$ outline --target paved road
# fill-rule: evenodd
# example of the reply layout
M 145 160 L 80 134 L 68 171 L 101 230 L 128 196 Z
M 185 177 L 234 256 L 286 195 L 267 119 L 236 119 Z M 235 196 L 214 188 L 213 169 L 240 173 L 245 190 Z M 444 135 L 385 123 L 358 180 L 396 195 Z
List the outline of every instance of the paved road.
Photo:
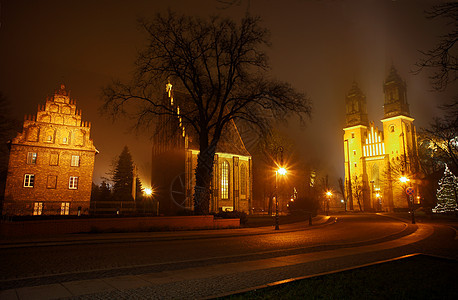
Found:
M 450 257 L 458 259 L 458 243 L 455 229 L 446 224 L 438 225 L 409 225 L 405 222 L 384 216 L 369 214 L 336 215 L 336 222 L 319 226 L 307 227 L 305 223 L 283 226 L 278 233 L 271 228 L 179 233 L 168 234 L 158 233 L 118 235 L 108 239 L 105 234 L 100 240 L 79 238 L 67 244 L 63 241 L 55 241 L 39 246 L 4 244 L 0 252 L 0 289 L 4 290 L 0 297 L 15 299 L 37 298 L 40 286 L 55 294 L 42 294 L 44 298 L 72 296 L 79 298 L 95 298 L 105 299 L 114 298 L 192 298 L 207 297 L 299 276 L 310 275 L 364 264 L 412 253 L 420 252 Z

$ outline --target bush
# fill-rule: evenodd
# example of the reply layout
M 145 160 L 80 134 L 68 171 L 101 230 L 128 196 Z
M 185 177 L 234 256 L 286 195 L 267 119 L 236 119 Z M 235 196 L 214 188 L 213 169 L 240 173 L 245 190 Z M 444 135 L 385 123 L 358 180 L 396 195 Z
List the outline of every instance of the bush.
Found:
M 215 218 L 232 219 L 240 219 L 240 224 L 242 225 L 246 224 L 248 220 L 247 215 L 245 212 L 235 211 L 222 211 L 215 214 L 214 215 Z

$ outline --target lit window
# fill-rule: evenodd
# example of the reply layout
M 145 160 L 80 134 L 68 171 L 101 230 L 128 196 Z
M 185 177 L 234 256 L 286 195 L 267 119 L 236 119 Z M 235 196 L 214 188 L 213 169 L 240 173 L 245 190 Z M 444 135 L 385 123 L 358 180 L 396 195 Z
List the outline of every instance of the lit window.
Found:
M 242 164 L 240 169 L 240 173 L 241 189 L 241 195 L 246 195 L 247 191 L 246 192 L 247 187 L 247 183 L 246 168 L 245 164 Z
M 225 161 L 222 163 L 221 170 L 221 198 L 224 199 L 228 199 L 229 197 L 229 165 L 227 161 Z
M 79 166 L 80 162 L 80 157 L 76 155 L 72 155 L 71 164 L 71 166 L 77 166 L 75 167 Z
M 77 189 L 78 187 L 78 177 L 70 176 L 69 181 L 69 189 Z
M 35 202 L 34 205 L 33 215 L 42 215 L 43 206 L 43 202 Z
M 69 215 L 69 209 L 70 203 L 68 202 L 63 202 L 61 205 L 61 215 Z
M 62 143 L 65 144 L 69 143 L 68 142 L 68 138 L 66 137 L 65 137 L 62 139 Z
M 33 152 L 28 152 L 27 159 L 27 164 L 36 164 L 37 157 L 37 153 Z
M 34 187 L 34 174 L 25 174 L 24 181 L 24 187 Z

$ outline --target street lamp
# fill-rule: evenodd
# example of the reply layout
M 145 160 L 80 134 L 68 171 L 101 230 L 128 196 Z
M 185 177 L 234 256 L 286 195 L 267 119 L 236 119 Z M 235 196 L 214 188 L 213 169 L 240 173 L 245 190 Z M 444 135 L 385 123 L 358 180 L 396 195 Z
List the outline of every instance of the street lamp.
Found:
M 287 171 L 286 170 L 284 167 L 279 167 L 275 172 L 275 230 L 279 230 L 279 213 L 278 208 L 279 204 L 278 197 L 278 174 L 283 176 L 284 175 L 285 175 Z
M 146 196 L 151 196 L 152 194 L 152 189 L 148 188 L 146 188 L 145 187 L 144 192 Z
M 381 206 L 381 197 L 382 197 L 380 193 L 378 191 L 376 194 L 377 204 L 381 211 L 382 204 Z
M 329 213 L 329 205 L 332 194 L 331 191 L 327 191 L 326 194 L 328 198 L 327 204 L 325 210 L 326 210 L 326 214 L 328 217 Z
M 147 198 L 147 202 L 150 202 L 152 200 L 152 196 L 154 192 L 152 188 L 146 188 L 143 190 L 146 200 Z M 144 210 L 143 210 L 145 214 L 146 204 L 145 202 L 144 205 Z M 157 204 L 156 213 L 158 216 L 158 206 Z
M 414 205 L 412 194 L 408 194 L 407 187 L 407 182 L 411 181 L 410 180 L 409 178 L 403 175 L 404 176 L 400 177 L 400 181 L 404 184 L 403 187 L 404 192 L 406 193 L 406 197 L 410 207 L 412 222 L 412 224 L 415 224 Z M 413 194 L 413 189 L 412 192 Z
M 403 177 L 400 177 L 400 181 L 403 183 L 406 183 L 411 180 L 405 176 L 401 176 Z

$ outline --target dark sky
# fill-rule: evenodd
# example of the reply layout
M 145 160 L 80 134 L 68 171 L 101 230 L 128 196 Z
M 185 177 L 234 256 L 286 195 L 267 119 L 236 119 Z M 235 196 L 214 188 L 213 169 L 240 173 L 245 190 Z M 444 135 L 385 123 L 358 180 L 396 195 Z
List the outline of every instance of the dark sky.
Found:
M 281 80 L 288 81 L 299 90 L 307 93 L 313 102 L 313 116 L 304 130 L 291 121 L 288 132 L 305 158 L 317 162 L 331 177 L 331 184 L 335 185 L 335 179 L 343 175 L 343 154 L 342 137 L 345 118 L 345 96 L 355 79 L 367 97 L 369 116 L 380 128 L 383 114 L 383 82 L 392 63 L 407 83 L 411 114 L 416 120 L 417 127 L 426 127 L 439 112 L 435 106 L 450 100 L 456 84 L 443 93 L 432 92 L 426 74 L 415 75 L 410 73 L 420 56 L 418 50 L 431 48 L 448 29 L 444 22 L 427 20 L 424 16 L 424 10 L 441 1 L 409 0 L 334 0 L 250 0 L 242 0 L 240 4 L 225 8 L 216 0 L 111 1 L 87 0 L 42 0 L 38 1 L 2 0 L 0 15 L 0 90 L 14 105 L 13 115 L 21 120 L 24 114 L 36 114 L 37 107 L 64 81 L 83 113 L 83 120 L 92 122 L 91 135 L 100 154 L 96 158 L 94 181 L 100 183 L 100 177 L 106 173 L 113 158 L 120 153 L 124 145 L 128 145 L 139 168 L 142 180 L 147 187 L 150 181 L 151 153 L 150 137 L 127 132 L 127 121 L 119 120 L 114 123 L 99 115 L 101 87 L 109 83 L 112 78 L 127 79 L 132 73 L 137 51 L 144 45 L 145 37 L 135 21 L 139 17 L 147 17 L 170 8 L 179 12 L 202 15 L 219 14 L 237 18 L 244 15 L 247 9 L 254 15 L 261 16 L 265 26 L 271 30 L 273 47 L 269 50 L 273 76 Z

